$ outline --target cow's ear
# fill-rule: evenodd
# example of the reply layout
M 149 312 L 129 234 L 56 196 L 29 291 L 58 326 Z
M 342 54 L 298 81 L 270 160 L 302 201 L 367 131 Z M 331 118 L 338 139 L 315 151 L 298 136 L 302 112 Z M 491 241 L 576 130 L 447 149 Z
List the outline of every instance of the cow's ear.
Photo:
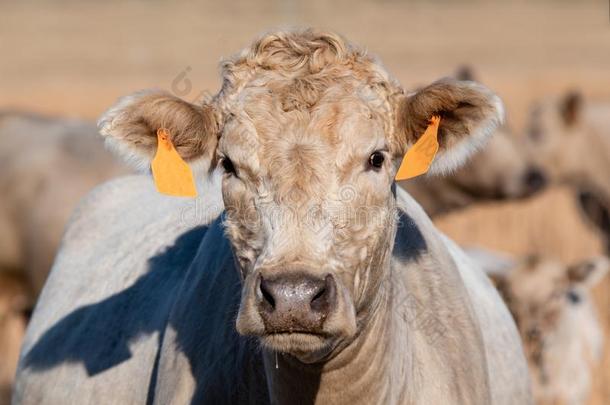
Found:
M 464 81 L 477 81 L 476 75 L 472 66 L 468 65 L 462 65 L 457 68 L 457 69 L 455 73 L 455 77 L 457 80 Z
M 121 98 L 108 110 L 102 115 L 98 122 L 99 131 L 106 139 L 107 146 L 116 151 L 137 168 L 147 169 L 157 150 L 157 129 L 164 128 L 168 130 L 171 141 L 182 158 L 189 163 L 202 163 L 208 167 L 215 154 L 219 130 L 219 116 L 210 104 L 194 105 L 161 90 L 146 90 Z
M 583 98 L 581 94 L 576 91 L 571 91 L 566 94 L 561 100 L 559 105 L 561 117 L 565 125 L 569 127 L 577 124 L 580 118 L 582 112 L 583 102 Z
M 610 205 L 604 198 L 596 193 L 585 190 L 581 190 L 578 194 L 579 205 L 583 213 L 591 223 L 604 232 L 610 233 Z
M 467 158 L 479 148 L 503 121 L 504 117 L 504 110 L 502 102 L 495 94 L 485 87 L 477 83 L 469 81 L 460 81 L 453 79 L 442 79 L 410 95 L 405 96 L 400 99 L 397 111 L 397 128 L 401 152 L 405 153 L 419 138 L 425 131 L 432 116 L 437 115 L 441 117 L 438 133 L 439 150 L 429 170 L 431 174 L 445 173 L 455 169 L 465 162 Z
M 567 276 L 569 281 L 574 284 L 582 284 L 589 287 L 593 287 L 595 285 L 607 274 L 610 267 L 610 261 L 608 258 L 600 256 L 583 261 L 567 268 Z

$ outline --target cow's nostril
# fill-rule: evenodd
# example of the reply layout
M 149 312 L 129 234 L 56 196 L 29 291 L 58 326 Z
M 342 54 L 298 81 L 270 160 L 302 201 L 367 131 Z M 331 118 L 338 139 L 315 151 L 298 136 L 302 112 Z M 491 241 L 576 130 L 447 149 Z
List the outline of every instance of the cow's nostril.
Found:
M 263 279 L 261 279 L 259 287 L 261 292 L 262 298 L 262 305 L 264 309 L 271 312 L 275 309 L 275 300 L 272 294 L 267 282 Z
M 324 295 L 326 291 L 326 288 L 324 287 L 322 287 L 319 292 L 316 293 L 312 299 L 311 303 L 313 304 L 315 302 L 321 299 Z
M 547 182 L 546 178 L 542 171 L 536 168 L 530 168 L 526 173 L 524 178 L 524 182 L 528 193 L 530 194 L 540 190 L 544 188 Z
M 335 284 L 334 279 L 331 275 L 327 275 L 321 285 L 319 285 L 318 290 L 313 296 L 310 302 L 310 306 L 313 311 L 320 312 L 328 312 L 330 306 L 334 300 L 335 292 Z

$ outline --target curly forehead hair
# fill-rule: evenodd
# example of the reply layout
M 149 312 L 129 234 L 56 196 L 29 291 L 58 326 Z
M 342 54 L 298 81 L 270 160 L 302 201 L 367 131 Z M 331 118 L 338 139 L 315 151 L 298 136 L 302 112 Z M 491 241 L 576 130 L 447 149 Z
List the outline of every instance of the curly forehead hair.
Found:
M 219 94 L 220 98 L 229 97 L 247 86 L 268 86 L 270 90 L 283 90 L 278 92 L 292 95 L 285 103 L 287 108 L 311 107 L 319 100 L 331 84 L 342 83 L 345 89 L 354 89 L 365 84 L 385 99 L 395 93 L 402 93 L 400 86 L 389 74 L 377 59 L 367 54 L 365 50 L 357 47 L 335 33 L 315 31 L 308 29 L 296 31 L 282 31 L 270 33 L 261 37 L 250 46 L 231 58 L 224 60 L 221 64 L 223 80 L 223 85 Z

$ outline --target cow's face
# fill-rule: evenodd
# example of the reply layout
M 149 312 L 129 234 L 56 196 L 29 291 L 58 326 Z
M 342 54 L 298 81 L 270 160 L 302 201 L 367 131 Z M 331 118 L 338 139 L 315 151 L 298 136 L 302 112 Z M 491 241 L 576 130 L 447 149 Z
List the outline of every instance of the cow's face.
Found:
M 452 80 L 440 81 L 407 96 L 376 61 L 332 34 L 305 33 L 281 33 L 265 36 L 249 49 L 223 64 L 223 86 L 218 96 L 200 108 L 163 93 L 141 93 L 118 102 L 100 121 L 101 132 L 128 152 L 149 159 L 155 152 L 155 130 L 162 126 L 168 128 L 179 153 L 188 160 L 202 160 L 223 170 L 222 192 L 226 210 L 225 223 L 243 281 L 242 297 L 236 328 L 242 334 L 258 336 L 265 347 L 291 354 L 306 362 L 321 359 L 341 343 L 355 337 L 365 315 L 383 296 L 379 291 L 382 278 L 386 277 L 396 227 L 394 177 L 404 154 L 424 132 L 432 115 L 442 115 L 439 131 L 440 148 L 431 170 L 442 173 L 456 167 L 492 132 L 502 119 L 502 105 L 497 97 L 480 85 Z
M 609 261 L 605 258 L 594 258 L 569 266 L 550 260 L 543 260 L 534 257 L 528 259 L 509 271 L 493 275 L 495 282 L 514 317 L 521 335 L 527 357 L 533 371 L 534 382 L 538 390 L 551 383 L 551 375 L 555 372 L 554 367 L 569 362 L 572 355 L 577 359 L 594 358 L 599 355 L 599 327 L 591 306 L 590 290 L 608 271 Z M 571 353 L 576 349 L 579 353 Z
M 543 170 L 535 164 L 527 159 L 527 154 L 522 146 L 506 128 L 497 132 L 481 152 L 476 153 L 468 163 L 446 179 L 449 185 L 472 199 L 506 199 L 527 197 L 543 189 L 546 184 L 546 176 Z
M 577 93 L 570 93 L 559 99 L 548 99 L 537 103 L 531 108 L 526 126 L 525 142 L 529 153 L 534 161 L 547 172 L 551 179 L 555 181 L 569 180 L 577 177 L 584 166 L 583 157 L 592 148 L 599 147 L 594 140 L 590 139 L 592 134 L 585 124 L 583 117 L 583 104 L 582 97 Z
M 245 281 L 244 295 L 237 323 L 238 330 L 243 333 L 260 335 L 265 345 L 284 352 L 308 352 L 328 349 L 327 337 L 349 337 L 355 334 L 358 305 L 365 302 L 380 273 L 372 274 L 371 269 L 380 269 L 387 258 L 394 230 L 393 160 L 395 148 L 388 135 L 390 112 L 380 107 L 379 96 L 364 85 L 349 92 L 340 84 L 320 92 L 322 96 L 312 108 L 286 110 L 284 97 L 294 97 L 290 89 L 268 92 L 258 88 L 241 92 L 239 104 L 231 107 L 231 117 L 224 127 L 218 149 L 219 162 L 223 169 L 223 196 L 226 208 L 226 227 Z

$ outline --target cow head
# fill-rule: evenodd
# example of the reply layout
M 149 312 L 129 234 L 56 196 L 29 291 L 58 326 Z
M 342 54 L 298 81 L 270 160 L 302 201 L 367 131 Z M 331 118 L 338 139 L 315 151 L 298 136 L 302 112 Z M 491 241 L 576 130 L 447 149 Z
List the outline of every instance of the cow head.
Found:
M 196 106 L 160 91 L 139 93 L 122 99 L 100 119 L 101 133 L 119 149 L 147 165 L 155 151 L 157 127 L 168 128 L 178 152 L 187 161 L 222 170 L 222 191 L 226 212 L 225 227 L 244 283 L 236 329 L 242 334 L 258 336 L 265 347 L 292 354 L 309 363 L 327 356 L 337 345 L 354 337 L 367 315 L 384 299 L 380 285 L 387 274 L 396 227 L 394 177 L 403 156 L 424 132 L 432 115 L 442 116 L 438 135 L 440 149 L 430 171 L 443 174 L 459 166 L 498 126 L 503 117 L 502 103 L 492 92 L 478 84 L 445 79 L 408 95 L 375 59 L 333 34 L 306 31 L 266 34 L 246 50 L 222 63 L 223 88 L 207 104 Z
M 593 135 L 587 125 L 584 118 L 584 103 L 582 95 L 577 92 L 570 92 L 559 98 L 551 98 L 535 103 L 530 110 L 526 128 L 525 140 L 528 150 L 532 157 L 549 175 L 553 181 L 578 180 L 582 175 L 584 154 L 591 155 L 587 152 L 597 144 L 591 139 Z
M 527 154 L 522 145 L 506 128 L 500 128 L 487 144 L 484 149 L 475 154 L 466 165 L 458 169 L 450 175 L 441 177 L 422 176 L 416 179 L 406 181 L 399 183 L 419 202 L 429 215 L 433 216 L 441 213 L 468 206 L 476 202 L 524 198 L 529 197 L 543 189 L 547 183 L 546 176 L 543 171 L 527 159 Z
M 601 230 L 606 239 L 606 243 L 610 246 L 610 185 L 607 174 L 609 169 L 610 138 L 607 137 L 608 105 L 602 104 L 587 104 L 583 96 L 578 92 L 572 91 L 559 98 L 551 98 L 535 103 L 531 108 L 527 124 L 525 140 L 527 151 L 533 161 L 547 173 L 551 181 L 558 183 L 566 183 L 577 189 L 580 208 L 588 220 Z
M 546 177 L 542 169 L 538 167 L 527 159 L 527 154 L 507 128 L 501 128 L 492 138 L 483 150 L 474 155 L 467 165 L 457 170 L 452 176 L 448 176 L 447 180 L 450 184 L 469 195 L 474 199 L 505 199 L 527 197 L 543 189 L 546 184 Z
M 589 259 L 572 265 L 566 265 L 552 260 L 530 257 L 522 261 L 506 267 L 500 271 L 494 271 L 491 275 L 514 317 L 521 335 L 533 380 L 535 396 L 539 399 L 561 399 L 563 389 L 570 391 L 588 390 L 588 386 L 575 387 L 590 376 L 592 363 L 600 360 L 602 345 L 601 331 L 592 303 L 591 289 L 607 273 L 610 263 L 607 258 L 602 257 Z M 579 376 L 578 380 L 564 380 L 567 375 L 569 379 L 575 375 Z

